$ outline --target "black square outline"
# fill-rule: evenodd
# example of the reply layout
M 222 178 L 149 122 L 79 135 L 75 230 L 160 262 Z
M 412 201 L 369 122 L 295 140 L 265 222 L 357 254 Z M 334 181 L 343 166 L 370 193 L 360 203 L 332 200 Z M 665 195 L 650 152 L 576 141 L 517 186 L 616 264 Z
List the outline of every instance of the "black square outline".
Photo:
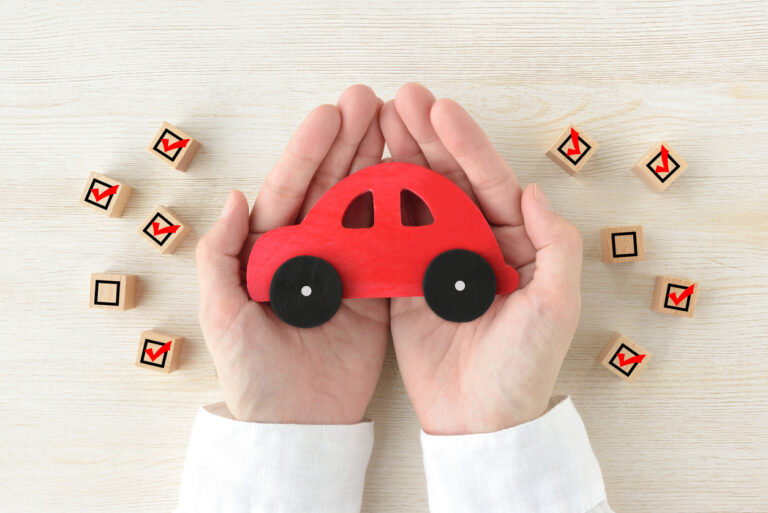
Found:
M 161 342 L 149 339 L 144 339 L 144 344 L 142 350 L 142 355 L 140 359 L 140 363 L 157 367 L 161 368 L 165 368 L 166 359 L 170 352 L 170 350 L 162 354 L 162 362 L 158 364 L 150 359 L 149 361 L 145 361 L 144 358 L 147 353 L 146 352 L 149 343 L 157 344 L 160 348 L 167 342 Z M 173 347 L 170 348 L 173 350 Z
M 166 133 L 174 137 L 178 141 L 174 141 L 174 143 L 184 139 L 167 128 L 165 128 L 153 147 L 153 149 L 162 156 L 166 158 L 171 162 L 174 162 L 182 150 L 186 149 L 187 146 L 178 148 L 171 158 L 166 152 L 159 148 Z
M 162 219 L 169 227 L 175 225 L 159 212 L 156 212 L 150 221 L 145 227 L 142 232 L 146 234 L 161 247 L 174 233 L 170 232 L 166 234 L 162 241 L 156 238 L 152 233 L 148 231 L 152 224 L 158 217 Z
M 94 286 L 94 305 L 111 306 L 120 306 L 120 281 L 108 280 L 102 280 L 96 279 Z M 113 284 L 117 286 L 116 291 L 115 298 L 115 302 L 99 302 L 98 298 L 99 296 L 99 284 Z
M 669 295 L 672 291 L 672 287 L 684 290 L 688 288 L 687 286 L 677 285 L 668 282 L 664 300 L 663 307 L 667 309 L 671 309 L 685 312 L 689 312 L 690 303 L 693 293 L 685 298 L 685 307 L 682 307 L 675 305 L 670 306 L 666 303 L 670 300 Z
M 591 150 L 591 146 L 578 134 L 578 139 L 586 148 L 581 151 L 578 158 L 574 161 L 571 157 L 567 155 L 567 152 L 563 151 L 564 146 L 571 140 L 570 132 L 568 136 L 557 149 L 559 153 L 565 157 L 572 165 L 576 166 L 587 153 Z
M 609 364 L 616 369 L 626 376 L 629 377 L 635 369 L 640 363 L 635 363 L 626 371 L 621 367 L 614 364 L 614 360 L 617 359 L 618 354 L 625 348 L 628 352 L 632 354 L 631 358 L 640 354 L 636 352 L 623 343 L 622 343 L 609 361 Z
M 638 256 L 637 236 L 636 232 L 619 232 L 617 233 L 612 233 L 611 236 L 612 237 L 611 241 L 613 258 L 621 258 L 634 257 Z M 620 254 L 620 255 L 616 253 L 616 236 L 625 236 L 627 235 L 632 235 L 633 241 L 633 253 L 624 254 Z
M 680 167 L 679 163 L 674 159 L 670 151 L 668 154 L 668 165 L 670 161 L 672 163 L 676 166 L 666 173 L 656 173 L 654 168 L 650 165 L 654 162 L 661 157 L 661 150 L 653 158 L 649 160 L 646 166 L 657 179 L 662 183 L 666 182 Z M 667 175 L 663 177 L 662 175 Z
M 103 205 L 97 202 L 89 200 L 89 198 L 92 194 L 92 190 L 97 183 L 103 185 L 107 189 L 113 186 L 95 178 L 94 178 L 89 186 L 86 194 L 85 201 L 90 204 L 94 205 L 105 210 L 108 210 L 113 197 L 117 194 L 109 195 L 106 204 Z

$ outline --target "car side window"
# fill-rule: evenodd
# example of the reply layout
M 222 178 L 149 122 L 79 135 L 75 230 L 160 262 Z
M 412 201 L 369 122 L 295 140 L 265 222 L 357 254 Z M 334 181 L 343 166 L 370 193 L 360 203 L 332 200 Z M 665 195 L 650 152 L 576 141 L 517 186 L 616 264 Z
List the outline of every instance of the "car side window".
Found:
M 400 197 L 400 202 L 401 222 L 403 226 L 426 226 L 434 223 L 434 218 L 428 206 L 420 196 L 413 192 L 407 189 L 402 189 Z
M 353 199 L 347 207 L 342 218 L 342 226 L 345 228 L 351 228 L 355 229 L 364 228 L 372 228 L 374 220 L 373 196 L 371 191 L 366 191 Z

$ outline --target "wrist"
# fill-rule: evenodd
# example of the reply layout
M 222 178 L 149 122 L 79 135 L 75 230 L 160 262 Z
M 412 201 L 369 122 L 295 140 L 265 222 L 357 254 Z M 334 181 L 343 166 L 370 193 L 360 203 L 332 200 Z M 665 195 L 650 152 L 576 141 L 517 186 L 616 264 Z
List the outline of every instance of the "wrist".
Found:
M 422 429 L 426 434 L 444 436 L 491 433 L 518 426 L 536 420 L 547 412 L 551 406 L 548 400 L 532 400 L 522 404 L 508 404 L 466 409 L 458 409 L 438 415 L 419 415 Z

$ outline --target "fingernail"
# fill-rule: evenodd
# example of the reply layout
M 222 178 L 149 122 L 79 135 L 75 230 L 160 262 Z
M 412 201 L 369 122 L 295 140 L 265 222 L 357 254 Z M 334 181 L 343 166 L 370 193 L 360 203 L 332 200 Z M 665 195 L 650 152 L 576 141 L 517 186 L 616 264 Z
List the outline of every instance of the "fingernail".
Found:
M 549 202 L 540 187 L 536 184 L 534 184 L 534 197 L 540 205 L 549 210 L 553 210 Z
M 220 216 L 220 218 L 224 218 L 224 217 L 228 216 L 232 209 L 234 204 L 234 191 L 231 191 L 228 196 Z

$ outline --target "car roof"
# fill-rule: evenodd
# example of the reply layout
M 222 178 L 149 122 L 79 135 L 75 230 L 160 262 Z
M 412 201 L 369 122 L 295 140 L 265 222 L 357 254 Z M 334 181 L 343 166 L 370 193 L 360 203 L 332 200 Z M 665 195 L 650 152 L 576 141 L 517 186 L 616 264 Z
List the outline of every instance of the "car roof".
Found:
M 401 191 L 408 190 L 419 196 L 428 206 L 436 223 L 473 222 L 485 222 L 482 212 L 463 191 L 460 187 L 439 173 L 417 165 L 398 162 L 389 162 L 368 167 L 353 173 L 336 184 L 319 200 L 306 217 L 307 222 L 327 216 L 342 217 L 349 204 L 358 196 L 368 191 L 372 191 L 375 211 L 375 224 L 393 224 L 400 225 L 400 199 Z

